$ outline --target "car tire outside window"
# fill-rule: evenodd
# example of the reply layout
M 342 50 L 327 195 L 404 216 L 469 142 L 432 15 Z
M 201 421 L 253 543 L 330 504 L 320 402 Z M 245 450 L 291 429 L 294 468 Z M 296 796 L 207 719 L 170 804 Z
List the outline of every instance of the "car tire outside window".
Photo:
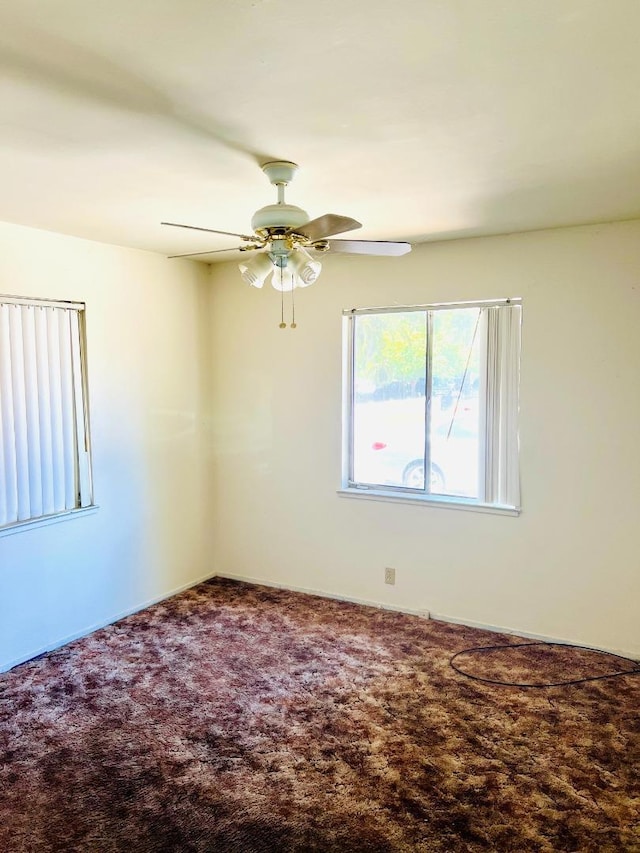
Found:
M 424 465 L 422 460 L 415 460 L 407 465 L 403 473 L 403 485 L 409 488 L 423 489 L 423 473 Z M 432 461 L 431 469 L 430 492 L 437 494 L 441 494 L 445 492 L 445 479 L 442 470 Z

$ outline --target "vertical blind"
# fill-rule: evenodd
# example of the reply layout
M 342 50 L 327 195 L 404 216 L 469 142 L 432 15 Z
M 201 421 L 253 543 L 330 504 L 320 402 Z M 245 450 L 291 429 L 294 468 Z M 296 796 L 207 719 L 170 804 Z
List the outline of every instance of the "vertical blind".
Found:
M 487 308 L 486 395 L 485 502 L 518 507 L 520 503 L 520 491 L 518 453 L 518 398 L 520 363 L 521 304 L 515 303 Z
M 86 412 L 83 373 L 81 315 L 84 306 L 5 301 L 0 296 L 0 527 L 62 512 L 90 504 L 89 461 L 86 434 Z

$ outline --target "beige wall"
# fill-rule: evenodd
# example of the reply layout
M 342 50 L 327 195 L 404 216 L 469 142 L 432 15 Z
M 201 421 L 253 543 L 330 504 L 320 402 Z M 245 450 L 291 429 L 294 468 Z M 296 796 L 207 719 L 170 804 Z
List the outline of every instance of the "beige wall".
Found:
M 640 222 L 425 245 L 400 260 L 328 257 L 319 283 L 297 295 L 297 330 L 279 330 L 279 296 L 274 290 L 254 291 L 241 284 L 235 264 L 208 267 L 9 225 L 0 225 L 0 293 L 84 300 L 87 304 L 89 376 L 97 513 L 0 538 L 0 669 L 208 576 L 214 571 L 451 616 L 640 654 L 637 602 L 640 596 L 637 541 L 640 471 L 637 441 L 640 412 Z M 524 513 L 518 518 L 340 498 L 341 310 L 350 307 L 510 296 L 524 297 L 521 458 Z M 396 587 L 383 585 L 384 566 L 397 568 Z
M 204 533 L 208 526 L 204 458 L 210 381 L 208 300 L 210 288 L 208 267 L 190 262 L 171 262 L 158 255 L 104 245 L 5 224 L 0 225 L 0 293 L 86 301 L 90 400 L 97 513 L 0 538 L 0 669 L 185 586 L 213 572 Z
M 260 293 L 242 284 L 235 263 L 212 267 L 210 360 L 213 372 L 214 409 L 210 479 L 213 498 L 209 539 L 218 572 L 415 609 L 423 608 L 452 617 L 640 654 L 639 581 L 640 455 L 638 450 L 640 405 L 640 221 L 416 246 L 410 256 L 398 259 L 327 257 L 320 282 L 296 296 L 297 330 L 279 330 L 279 294 L 269 288 Z M 352 307 L 449 301 L 509 296 L 523 296 L 523 351 L 521 385 L 521 440 L 522 516 L 515 518 L 423 506 L 410 506 L 338 497 L 341 431 L 341 310 Z M 384 566 L 397 568 L 396 587 L 383 585 Z

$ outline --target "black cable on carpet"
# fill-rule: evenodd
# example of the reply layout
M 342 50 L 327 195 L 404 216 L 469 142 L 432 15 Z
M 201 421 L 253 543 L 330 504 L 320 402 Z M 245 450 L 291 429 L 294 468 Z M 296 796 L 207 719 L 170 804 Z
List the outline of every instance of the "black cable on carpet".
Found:
M 453 655 L 449 662 L 451 667 L 460 674 L 473 680 L 496 685 L 524 688 L 545 688 L 579 684 L 600 680 L 635 674 L 640 674 L 640 668 L 637 661 L 617 654 L 579 645 L 541 641 L 513 644 L 505 644 L 476 647 L 465 649 Z M 603 674 L 555 682 L 530 683 L 518 682 L 512 682 L 478 676 L 466 671 L 453 662 L 462 655 L 506 649 L 522 648 L 529 646 L 543 646 L 550 647 L 555 646 L 567 649 L 578 649 L 598 653 L 616 658 L 632 665 L 634 668 Z

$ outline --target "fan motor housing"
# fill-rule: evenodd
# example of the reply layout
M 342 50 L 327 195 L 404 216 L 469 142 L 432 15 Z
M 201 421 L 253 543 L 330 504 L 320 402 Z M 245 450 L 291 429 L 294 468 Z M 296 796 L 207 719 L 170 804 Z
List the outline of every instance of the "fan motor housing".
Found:
M 297 206 L 284 203 L 273 204 L 268 205 L 256 211 L 252 218 L 251 223 L 252 228 L 256 231 L 263 229 L 282 227 L 287 228 L 294 228 L 299 227 L 309 222 L 309 216 L 306 211 Z

